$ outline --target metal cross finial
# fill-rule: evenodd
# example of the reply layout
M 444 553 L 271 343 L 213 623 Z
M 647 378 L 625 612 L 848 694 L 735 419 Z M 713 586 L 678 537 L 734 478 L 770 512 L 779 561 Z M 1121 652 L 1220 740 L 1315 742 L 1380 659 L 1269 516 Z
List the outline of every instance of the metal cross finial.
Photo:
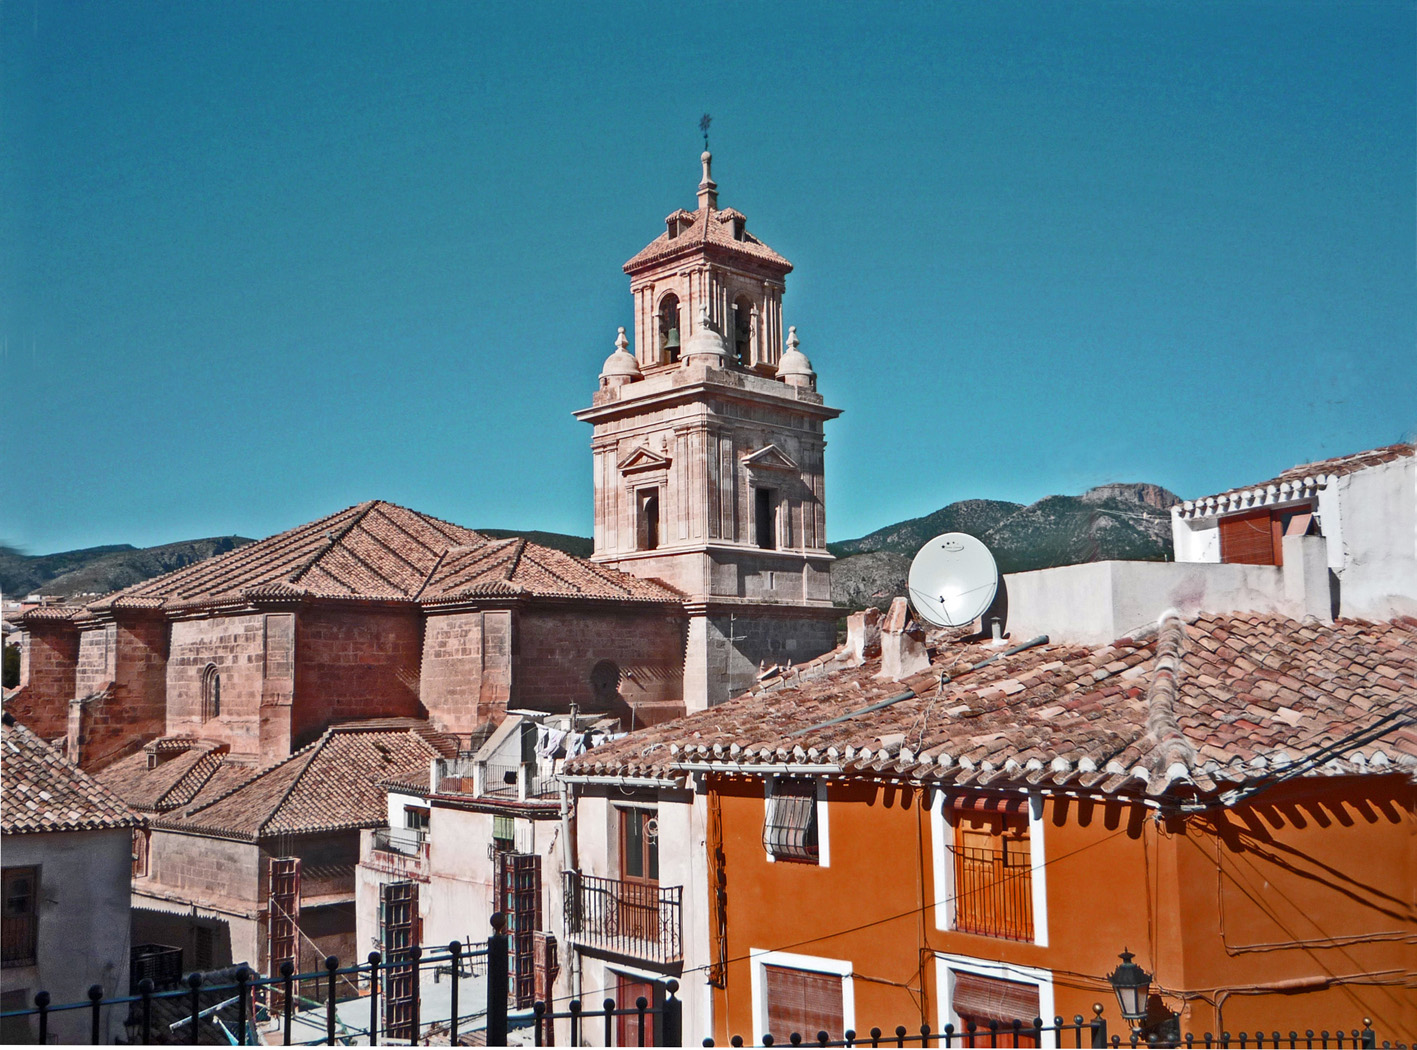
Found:
M 699 122 L 699 127 L 704 139 L 704 149 L 708 150 L 708 134 L 712 119 L 710 114 L 704 113 Z

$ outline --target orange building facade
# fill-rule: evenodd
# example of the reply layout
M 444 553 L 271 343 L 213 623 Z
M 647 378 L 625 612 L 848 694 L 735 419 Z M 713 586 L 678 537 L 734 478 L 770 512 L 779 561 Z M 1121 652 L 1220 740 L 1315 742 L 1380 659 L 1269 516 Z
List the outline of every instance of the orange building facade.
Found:
M 787 683 L 599 748 L 569 765 L 583 795 L 605 794 L 608 806 L 656 807 L 659 855 L 684 894 L 683 962 L 659 969 L 683 987 L 686 1040 L 775 1037 L 911 1032 L 1002 1023 L 1001 1045 L 1013 1045 L 1012 1020 L 1092 1018 L 1099 1003 L 1111 1035 L 1131 1034 L 1108 979 L 1125 950 L 1153 977 L 1140 1035 L 1354 1031 L 1370 1018 L 1378 1039 L 1407 1042 L 1417 1026 L 1414 980 L 1417 740 L 1411 722 L 1417 620 L 1304 622 L 1252 614 L 1163 620 L 1148 636 L 1095 647 L 1043 644 L 978 665 L 1000 651 L 967 641 L 932 638 L 927 668 L 899 681 L 881 677 L 879 656 L 853 657 L 853 644 L 798 670 Z M 692 851 L 702 877 L 679 858 Z

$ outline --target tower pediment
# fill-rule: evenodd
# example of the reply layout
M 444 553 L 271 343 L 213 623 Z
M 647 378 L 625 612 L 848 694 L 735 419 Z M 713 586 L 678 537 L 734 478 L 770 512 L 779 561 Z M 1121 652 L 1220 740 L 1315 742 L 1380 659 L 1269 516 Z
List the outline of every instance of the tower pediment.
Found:
M 638 445 L 622 458 L 617 465 L 621 473 L 638 473 L 659 470 L 667 470 L 671 461 L 666 455 L 656 452 L 646 445 Z
M 740 458 L 744 466 L 757 470 L 799 471 L 799 465 L 774 444 L 770 444 L 758 450 L 744 455 Z

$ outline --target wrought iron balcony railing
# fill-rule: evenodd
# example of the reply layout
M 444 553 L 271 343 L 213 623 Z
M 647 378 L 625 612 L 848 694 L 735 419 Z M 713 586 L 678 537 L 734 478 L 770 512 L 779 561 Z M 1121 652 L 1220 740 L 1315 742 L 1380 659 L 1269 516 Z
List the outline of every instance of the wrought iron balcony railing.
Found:
M 380 852 L 401 854 L 407 856 L 420 856 L 426 847 L 427 841 L 427 832 L 411 829 L 380 828 L 373 831 L 373 849 Z
M 1034 936 L 1032 904 L 1031 865 L 1026 851 L 955 847 L 954 854 L 955 896 L 955 929 L 1005 939 L 1031 941 Z
M 566 917 L 571 937 L 579 944 L 650 963 L 667 964 L 682 962 L 682 887 L 662 887 L 654 883 L 634 882 L 589 876 L 572 871 L 563 873 Z

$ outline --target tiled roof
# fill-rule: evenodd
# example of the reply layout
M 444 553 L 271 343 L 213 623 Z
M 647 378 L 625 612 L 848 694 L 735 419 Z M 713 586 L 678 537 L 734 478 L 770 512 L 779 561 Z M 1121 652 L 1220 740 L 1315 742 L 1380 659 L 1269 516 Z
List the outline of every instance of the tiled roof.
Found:
M 141 818 L 127 808 L 119 797 L 80 769 L 47 743 L 7 716 L 0 738 L 0 829 L 5 834 L 75 831 L 132 827 L 142 824 Z
M 241 605 L 252 599 L 290 597 L 446 602 L 477 596 L 516 595 L 621 600 L 680 601 L 683 597 L 667 587 L 594 565 L 588 561 L 517 539 L 492 541 L 471 530 L 386 502 L 369 502 L 130 587 L 94 602 L 90 609 L 179 609 Z
M 628 273 L 650 264 L 682 253 L 695 252 L 706 247 L 730 254 L 738 254 L 769 265 L 784 275 L 792 270 L 791 263 L 745 230 L 741 241 L 734 238 L 734 218 L 742 219 L 741 214 L 731 209 L 713 210 L 702 208 L 692 213 L 682 210 L 674 214 L 688 220 L 688 226 L 682 226 L 678 235 L 671 238 L 667 230 L 624 264 L 623 270 Z
M 332 727 L 317 741 L 275 765 L 248 774 L 219 794 L 205 792 L 183 811 L 154 820 L 154 827 L 250 840 L 282 834 L 300 834 L 383 826 L 386 822 L 386 795 L 378 785 L 386 780 L 410 778 L 449 750 L 445 739 L 408 720 L 387 720 L 377 723 Z
M 1187 505 L 1208 500 L 1216 500 L 1244 491 L 1296 483 L 1323 477 L 1336 477 L 1403 458 L 1412 458 L 1417 451 L 1417 446 L 1410 444 L 1397 444 L 1291 467 L 1269 480 L 1230 489 L 1191 501 L 1187 501 Z
M 161 812 L 177 808 L 191 802 L 222 765 L 227 745 L 207 742 L 167 740 L 160 741 L 101 770 L 94 777 L 136 809 Z M 149 752 L 166 753 L 175 750 L 180 753 L 152 768 L 148 768 Z
M 969 668 L 997 652 L 983 645 L 942 645 L 929 670 L 900 682 L 878 680 L 879 659 L 850 669 L 841 650 L 807 666 L 778 689 L 751 694 L 676 721 L 641 730 L 568 763 L 567 774 L 681 777 L 685 764 L 830 763 L 860 774 L 908 777 L 964 786 L 999 784 L 1064 786 L 1104 792 L 1209 792 L 1282 774 L 1394 772 L 1417 775 L 1417 731 L 1413 725 L 1413 697 L 1417 682 L 1417 618 L 1374 623 L 1344 619 L 1331 624 L 1255 615 L 1204 616 L 1188 624 L 1172 616 L 1145 636 L 1095 648 L 1050 644 L 1028 649 L 974 671 Z M 827 727 L 821 723 L 897 695 L 909 687 L 916 696 Z M 1369 728 L 1373 739 L 1347 740 Z

